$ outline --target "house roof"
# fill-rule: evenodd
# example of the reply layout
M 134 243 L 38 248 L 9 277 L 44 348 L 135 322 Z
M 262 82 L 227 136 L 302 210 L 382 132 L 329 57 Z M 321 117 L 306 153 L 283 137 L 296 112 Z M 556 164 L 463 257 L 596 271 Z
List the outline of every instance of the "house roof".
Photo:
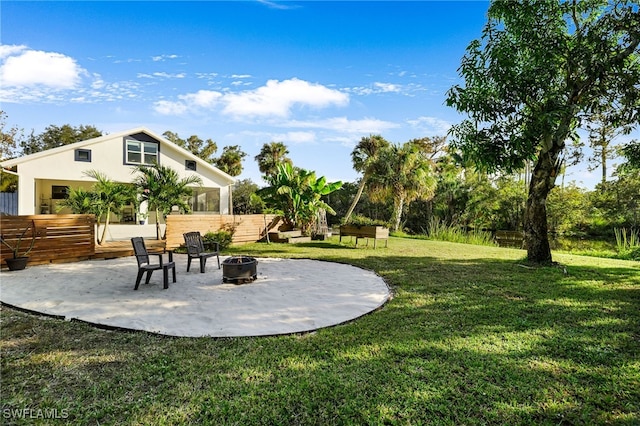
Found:
M 165 145 L 179 152 L 187 158 L 197 162 L 199 166 L 209 170 L 229 184 L 234 184 L 237 180 L 233 177 L 185 149 L 144 127 L 139 127 L 119 132 L 105 135 L 91 139 L 85 140 L 39 152 L 0 162 L 0 166 L 4 168 L 12 167 L 50 155 L 98 144 L 107 140 L 121 138 L 126 136 L 140 133 L 144 133 L 153 138 L 159 141 L 161 145 Z

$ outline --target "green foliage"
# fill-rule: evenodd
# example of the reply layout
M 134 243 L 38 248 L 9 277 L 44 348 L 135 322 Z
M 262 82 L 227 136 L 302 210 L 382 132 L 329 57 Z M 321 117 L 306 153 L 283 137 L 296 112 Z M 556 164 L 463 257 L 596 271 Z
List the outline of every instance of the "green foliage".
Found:
M 156 211 L 156 231 L 158 239 L 165 239 L 165 234 L 160 235 L 160 217 L 164 218 L 172 209 L 176 205 L 181 212 L 189 212 L 190 208 L 185 198 L 192 194 L 191 184 L 202 184 L 201 178 L 195 174 L 185 178 L 181 178 L 176 171 L 167 166 L 157 165 L 152 166 L 140 166 L 136 168 L 138 175 L 134 180 L 134 184 L 138 189 L 139 197 L 138 202 L 148 202 L 148 208 Z
M 595 191 L 591 194 L 590 198 L 593 205 L 601 216 L 614 226 L 638 226 L 640 219 L 640 170 L 633 172 L 622 174 L 614 181 L 598 184 Z
M 494 246 L 495 244 L 491 233 L 489 232 L 473 228 L 469 231 L 464 230 L 458 226 L 450 225 L 443 223 L 434 217 L 428 224 L 427 237 L 432 240 L 446 241 L 451 242 L 471 244 L 477 245 Z
M 631 229 L 621 228 L 615 228 L 616 246 L 618 252 L 623 259 L 630 259 L 640 260 L 640 231 Z
M 113 181 L 105 174 L 95 170 L 88 170 L 83 174 L 96 180 L 91 189 L 86 191 L 84 188 L 71 188 L 68 198 L 62 200 L 58 203 L 57 210 L 59 211 L 64 208 L 69 208 L 75 214 L 94 214 L 96 219 L 99 230 L 104 217 L 104 225 L 102 231 L 98 236 L 98 244 L 102 244 L 106 237 L 110 219 L 111 213 L 120 214 L 123 207 L 133 204 L 135 205 L 137 201 L 136 189 L 132 185 Z
M 547 207 L 549 227 L 551 232 L 566 233 L 571 233 L 577 230 L 585 228 L 588 221 L 588 217 L 592 210 L 588 193 L 572 184 L 565 187 L 556 187 L 551 191 L 547 200 Z
M 216 142 L 211 139 L 204 140 L 196 135 L 192 135 L 186 140 L 179 137 L 178 134 L 170 131 L 166 131 L 162 134 L 166 139 L 187 150 L 198 157 L 209 163 L 214 165 L 226 173 L 232 176 L 237 176 L 241 174 L 243 169 L 242 160 L 247 154 L 242 151 L 238 145 L 230 146 L 225 146 L 220 157 L 215 157 L 218 148 Z
M 563 267 L 527 268 L 520 266 L 523 251 L 434 241 L 391 238 L 388 249 L 352 249 L 331 243 L 300 245 L 252 244 L 230 249 L 230 253 L 262 257 L 309 258 L 355 265 L 378 273 L 393 290 L 393 298 L 381 309 L 344 324 L 297 335 L 228 338 L 169 338 L 148 333 L 107 332 L 80 321 L 68 321 L 29 314 L 2 305 L 0 312 L 3 336 L 0 340 L 3 408 L 18 409 L 23 406 L 67 409 L 70 417 L 64 421 L 44 420 L 38 424 L 113 425 L 185 425 L 190 424 L 295 425 L 634 425 L 638 423 L 638 367 L 640 311 L 637 291 L 640 281 L 636 262 L 556 254 Z M 7 424 L 30 424 L 30 419 L 7 419 Z
M 372 219 L 365 216 L 359 215 L 353 215 L 346 221 L 342 223 L 347 225 L 364 226 L 383 226 L 387 227 L 389 226 L 388 222 L 382 220 L 376 219 Z
M 627 172 L 640 171 L 640 140 L 633 140 L 624 146 L 621 151 L 622 155 L 626 158 L 626 162 L 620 166 L 620 172 Z
M 535 161 L 524 223 L 525 233 L 530 237 L 527 256 L 530 262 L 541 263 L 551 261 L 551 255 L 547 237 L 546 199 L 563 164 L 566 141 L 574 138 L 581 116 L 598 110 L 601 104 L 616 104 L 616 109 L 608 115 L 607 121 L 616 126 L 626 126 L 638 123 L 637 106 L 638 101 L 637 84 L 640 79 L 640 64 L 638 60 L 640 37 L 637 32 L 640 25 L 637 3 L 630 1 L 610 2 L 606 0 L 582 1 L 492 1 L 488 13 L 488 20 L 481 38 L 470 42 L 459 71 L 466 84 L 452 87 L 445 103 L 470 117 L 452 128 L 453 143 L 464 158 L 491 172 L 498 171 L 514 172 L 522 169 L 528 160 Z
M 361 197 L 368 179 L 374 171 L 373 170 L 374 165 L 378 160 L 378 156 L 383 150 L 388 148 L 390 144 L 380 135 L 371 135 L 367 137 L 362 137 L 360 141 L 355 147 L 351 154 L 353 167 L 356 171 L 362 173 L 363 175 L 359 183 L 358 190 L 352 202 L 345 215 L 345 221 L 349 219 Z
M 7 127 L 7 119 L 8 115 L 4 111 L 0 110 L 0 161 L 10 159 L 15 157 L 17 153 L 17 147 L 24 137 L 24 131 L 16 126 Z M 5 173 L 3 173 L 3 187 L 4 185 Z
M 57 207 L 58 212 L 66 208 L 70 209 L 73 214 L 93 214 L 99 219 L 104 213 L 103 206 L 98 201 L 98 194 L 91 190 L 87 190 L 81 187 L 76 188 L 71 187 L 67 198 L 59 200 Z
M 304 232 L 310 231 L 311 225 L 316 219 L 316 215 L 319 209 L 324 209 L 327 213 L 335 214 L 334 210 L 321 199 L 342 187 L 342 181 L 328 183 L 325 177 L 316 178 L 315 172 L 294 167 L 288 163 L 282 163 L 278 165 L 276 174 L 272 176 L 265 176 L 270 185 L 260 190 L 258 195 L 262 197 L 267 206 L 281 211 L 285 223 L 292 227 L 298 227 Z
M 0 192 L 10 192 L 12 193 L 17 191 L 19 179 L 18 176 L 12 173 L 7 173 L 3 168 L 0 172 Z
M 8 248 L 12 253 L 12 258 L 24 257 L 28 256 L 35 244 L 36 239 L 40 234 L 36 228 L 35 221 L 31 220 L 30 224 L 22 230 L 22 232 L 13 237 L 4 234 L 0 235 L 0 243 Z M 29 237 L 29 244 L 27 249 L 21 249 L 22 244 L 24 237 Z M 27 234 L 31 229 L 31 234 L 28 236 Z M 11 240 L 15 242 L 10 242 Z
M 264 208 L 264 204 L 261 198 L 257 194 L 259 187 L 249 179 L 245 179 L 243 180 L 238 180 L 234 186 L 232 191 L 233 203 L 233 210 L 234 214 L 251 214 L 262 213 Z
M 204 140 L 196 135 L 191 136 L 185 140 L 179 137 L 178 134 L 170 131 L 166 131 L 162 134 L 166 139 L 187 150 L 210 164 L 215 164 L 216 159 L 214 156 L 217 151 L 217 143 L 211 139 Z
M 24 155 L 32 154 L 38 152 L 70 144 L 95 138 L 102 136 L 102 132 L 92 125 L 82 125 L 75 127 L 68 124 L 60 126 L 53 125 L 47 126 L 43 132 L 37 135 L 32 132 L 29 137 L 19 143 Z
M 263 145 L 259 154 L 254 158 L 258 165 L 260 172 L 267 176 L 272 176 L 278 173 L 278 166 L 285 163 L 292 164 L 291 158 L 286 157 L 289 153 L 288 149 L 283 142 L 270 142 Z
M 370 197 L 376 201 L 393 200 L 393 216 L 390 227 L 394 231 L 399 230 L 405 207 L 415 200 L 420 199 L 428 199 L 433 196 L 437 183 L 435 177 L 433 163 L 425 151 L 421 140 L 412 140 L 400 146 L 396 145 L 391 145 L 381 148 L 369 169 L 371 173 L 367 185 Z
M 227 225 L 221 229 L 215 232 L 211 231 L 208 232 L 203 235 L 203 242 L 205 245 L 209 243 L 216 242 L 218 243 L 220 251 L 223 251 L 230 247 L 232 243 L 235 231 L 235 227 Z
M 243 169 L 242 162 L 247 155 L 246 153 L 242 151 L 239 145 L 235 145 L 231 146 L 225 146 L 221 155 L 214 163 L 218 168 L 231 176 L 237 176 L 241 174 Z

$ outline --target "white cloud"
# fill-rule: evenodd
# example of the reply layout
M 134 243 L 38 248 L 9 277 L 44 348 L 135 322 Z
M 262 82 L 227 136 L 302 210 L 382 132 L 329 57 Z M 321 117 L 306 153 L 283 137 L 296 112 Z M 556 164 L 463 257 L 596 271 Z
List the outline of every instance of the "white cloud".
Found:
M 367 118 L 358 120 L 350 120 L 345 117 L 334 117 L 322 120 L 306 121 L 288 121 L 285 126 L 303 128 L 314 128 L 343 133 L 356 134 L 374 134 L 381 133 L 387 130 L 399 127 L 399 125 L 395 123 L 371 118 Z
M 448 132 L 451 127 L 451 123 L 449 122 L 435 117 L 421 116 L 416 119 L 407 121 L 412 126 L 421 130 L 422 132 L 432 134 L 430 135 L 444 136 Z
M 215 91 L 202 90 L 198 92 L 178 96 L 178 101 L 171 101 L 163 100 L 155 104 L 155 111 L 161 114 L 174 114 L 178 111 L 186 112 L 204 108 L 209 109 L 222 105 L 222 112 L 236 118 L 247 117 L 280 117 L 285 118 L 289 116 L 293 107 L 297 105 L 318 108 L 328 107 L 334 105 L 340 106 L 348 104 L 349 96 L 339 91 L 331 89 L 319 84 L 313 84 L 296 78 L 282 81 L 270 80 L 263 86 L 254 90 L 223 93 Z
M 386 92 L 394 92 L 396 93 L 401 91 L 401 87 L 397 85 L 389 83 L 384 83 L 376 82 L 374 85 L 378 92 L 388 93 Z
M 4 59 L 6 57 L 18 54 L 22 51 L 27 49 L 27 47 L 23 45 L 0 45 L 0 59 Z
M 2 46 L 1 54 L 3 59 L 0 68 L 0 77 L 4 88 L 11 87 L 22 87 L 43 86 L 55 89 L 72 89 L 80 83 L 82 75 L 88 74 L 85 70 L 77 64 L 75 59 L 59 53 L 34 50 L 21 46 Z
M 187 106 L 183 103 L 179 102 L 174 102 L 163 100 L 157 101 L 154 105 L 154 110 L 159 113 L 163 115 L 180 115 L 184 114 L 187 110 Z
M 201 90 L 195 93 L 187 94 L 178 96 L 179 100 L 177 101 L 171 101 L 163 100 L 155 102 L 154 109 L 157 113 L 164 115 L 181 115 L 190 111 L 194 111 L 200 109 L 210 109 L 216 106 L 219 102 L 223 94 L 215 91 Z
M 166 59 L 175 59 L 179 57 L 179 56 L 174 54 L 166 55 L 167 54 L 163 55 L 153 56 L 152 59 L 155 62 L 168 60 Z
M 186 73 L 182 73 L 172 74 L 164 72 L 155 72 L 151 74 L 145 73 L 138 73 L 137 76 L 139 78 L 143 78 L 152 79 L 156 78 L 171 79 L 182 79 L 186 77 Z
M 287 117 L 294 105 L 300 105 L 320 108 L 335 105 L 341 106 L 346 105 L 349 101 L 348 95 L 341 92 L 324 86 L 293 78 L 288 80 L 281 81 L 275 80 L 269 80 L 266 85 L 254 90 L 237 93 L 226 94 L 224 100 L 226 104 L 223 112 L 235 116 L 268 116 Z
M 285 143 L 301 144 L 306 143 L 312 143 L 316 141 L 316 135 L 314 132 L 292 131 L 283 134 L 279 134 L 273 135 L 271 139 L 274 140 L 281 141 Z
M 299 8 L 299 6 L 294 4 L 286 4 L 276 3 L 275 1 L 259 0 L 258 1 L 258 2 L 268 7 L 273 9 L 288 10 L 295 9 Z
M 206 90 L 201 90 L 196 93 L 178 96 L 188 105 L 191 105 L 197 107 L 206 108 L 210 108 L 216 105 L 220 99 L 223 95 L 219 92 Z

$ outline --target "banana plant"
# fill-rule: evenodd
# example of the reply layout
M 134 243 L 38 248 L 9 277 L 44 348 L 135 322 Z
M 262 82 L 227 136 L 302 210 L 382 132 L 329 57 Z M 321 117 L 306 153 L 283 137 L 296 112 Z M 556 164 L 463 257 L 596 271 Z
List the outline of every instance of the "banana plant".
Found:
M 288 163 L 278 165 L 276 174 L 267 177 L 270 186 L 260 190 L 260 194 L 269 207 L 276 208 L 282 212 L 284 223 L 294 228 L 299 228 L 306 233 L 315 219 L 319 209 L 324 209 L 331 214 L 335 214 L 334 210 L 320 198 L 343 187 L 341 181 L 328 183 L 325 177 L 316 178 L 315 172 L 295 167 Z

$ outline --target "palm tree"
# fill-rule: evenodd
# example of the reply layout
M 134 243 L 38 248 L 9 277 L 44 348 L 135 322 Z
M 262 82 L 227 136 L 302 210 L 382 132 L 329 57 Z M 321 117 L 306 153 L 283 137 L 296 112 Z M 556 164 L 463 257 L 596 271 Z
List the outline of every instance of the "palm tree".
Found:
M 258 164 L 260 172 L 264 174 L 266 177 L 275 175 L 278 171 L 278 165 L 283 163 L 292 164 L 292 161 L 287 156 L 289 152 L 286 146 L 283 142 L 271 142 L 264 144 L 259 154 L 255 158 Z
M 359 184 L 358 191 L 344 218 L 344 222 L 347 222 L 361 197 L 363 191 L 367 181 L 371 174 L 371 167 L 376 162 L 379 152 L 383 149 L 389 146 L 389 142 L 384 139 L 381 135 L 371 135 L 368 137 L 362 137 L 360 142 L 356 146 L 351 154 L 353 166 L 355 170 L 363 174 Z
M 166 239 L 166 228 L 164 234 L 160 236 L 160 218 L 166 216 L 172 210 L 173 206 L 177 206 L 181 212 L 189 212 L 190 208 L 185 199 L 192 194 L 192 190 L 189 186 L 195 184 L 201 185 L 202 181 L 199 176 L 193 175 L 181 179 L 177 172 L 169 167 L 156 164 L 152 166 L 138 166 L 135 171 L 140 173 L 134 181 L 135 185 L 138 189 L 140 203 L 146 201 L 149 209 L 155 210 L 156 214 L 156 234 L 158 239 Z
M 90 194 L 78 189 L 74 195 L 73 199 L 76 203 L 76 207 L 82 209 L 86 207 L 88 203 L 92 204 L 91 210 L 96 216 L 97 225 L 99 230 L 101 222 L 101 217 L 105 215 L 105 221 L 101 236 L 98 237 L 98 244 L 102 244 L 105 240 L 111 213 L 119 213 L 123 207 L 130 204 L 135 201 L 135 192 L 132 186 L 127 184 L 112 181 L 104 173 L 94 170 L 89 170 L 83 173 L 87 176 L 96 180 L 96 182 L 93 186 Z M 68 207 L 74 208 L 72 205 Z
M 432 161 L 421 149 L 420 144 L 410 141 L 401 146 L 390 145 L 382 149 L 377 153 L 376 160 L 370 165 L 369 170 L 371 174 L 369 181 L 370 196 L 375 201 L 383 201 L 392 197 L 394 203 L 392 230 L 397 231 L 399 228 L 404 208 L 414 200 L 431 198 L 434 194 L 437 183 L 433 171 Z
M 60 200 L 57 204 L 56 210 L 59 211 L 65 208 L 69 208 L 73 214 L 93 214 L 97 217 L 101 217 L 104 211 L 96 209 L 102 207 L 97 202 L 96 192 L 80 188 L 70 188 L 68 197 Z

